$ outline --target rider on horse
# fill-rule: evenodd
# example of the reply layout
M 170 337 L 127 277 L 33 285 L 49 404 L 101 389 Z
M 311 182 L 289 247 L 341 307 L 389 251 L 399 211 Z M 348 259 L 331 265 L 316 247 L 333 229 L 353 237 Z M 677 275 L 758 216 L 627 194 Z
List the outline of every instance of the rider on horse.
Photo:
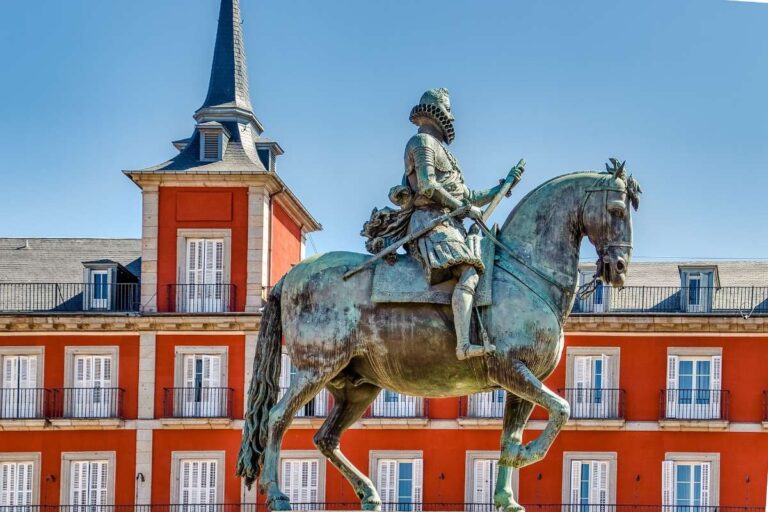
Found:
M 388 208 L 374 211 L 362 234 L 369 237 L 368 250 L 375 253 L 398 239 L 423 229 L 445 214 L 467 206 L 466 216 L 476 220 L 482 219 L 483 213 L 479 207 L 491 202 L 501 189 L 502 184 L 487 190 L 472 191 L 465 184 L 462 171 L 456 159 L 446 146 L 452 143 L 455 135 L 449 95 L 445 88 L 430 89 L 423 94 L 419 103 L 411 110 L 410 121 L 419 127 L 418 132 L 407 143 L 404 156 L 405 170 L 402 185 L 391 189 L 390 198 L 403 209 L 396 212 Z M 470 344 L 470 326 L 473 300 L 479 277 L 485 270 L 481 257 L 478 235 L 468 235 L 463 223 L 464 214 L 446 220 L 407 245 L 408 252 L 420 261 L 430 284 L 436 284 L 457 277 L 457 282 L 452 295 L 452 306 L 457 340 L 456 355 L 461 360 L 486 354 L 485 347 Z M 522 170 L 518 166 L 510 172 L 515 185 L 519 180 Z

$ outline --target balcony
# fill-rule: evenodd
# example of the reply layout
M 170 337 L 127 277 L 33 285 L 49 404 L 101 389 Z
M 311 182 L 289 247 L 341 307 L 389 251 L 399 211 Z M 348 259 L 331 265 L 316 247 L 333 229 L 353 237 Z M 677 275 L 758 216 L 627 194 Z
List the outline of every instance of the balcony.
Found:
M 428 419 L 429 403 L 428 399 L 398 393 L 388 390 L 382 390 L 374 402 L 363 415 L 362 422 L 364 426 L 384 426 L 406 428 L 416 428 L 426 426 Z
M 164 388 L 164 418 L 199 419 L 204 418 L 233 420 L 232 403 L 233 389 L 224 387 L 192 387 L 188 388 Z
M 571 409 L 570 420 L 578 425 L 586 423 L 607 426 L 619 426 L 624 423 L 625 390 L 621 389 L 589 388 L 565 388 L 558 389 L 558 393 L 568 401 Z
M 199 314 L 216 313 L 225 313 L 237 311 L 236 304 L 236 286 L 232 284 L 168 284 L 167 289 L 168 300 L 167 311 L 171 312 Z
M 677 287 L 629 286 L 619 289 L 610 289 L 602 286 L 600 293 L 595 293 L 581 300 L 577 298 L 571 314 L 694 314 L 725 315 L 768 314 L 768 287 Z
M 503 417 L 506 398 L 506 392 L 502 390 L 495 390 L 476 394 L 461 398 L 459 402 L 459 422 L 463 424 L 471 424 L 475 426 L 486 424 L 490 426 L 498 426 L 499 421 Z
M 660 422 L 662 427 L 700 427 L 708 429 L 720 429 L 728 427 L 730 392 L 726 390 L 712 389 L 666 389 L 661 391 L 660 398 Z
M 51 391 L 47 389 L 39 388 L 6 388 L 0 390 L 0 420 L 42 420 L 46 418 L 47 410 L 47 405 L 49 402 Z
M 140 303 L 140 285 L 136 283 L 102 283 L 98 284 L 86 283 L 0 283 L 0 313 L 79 313 L 83 312 L 94 313 L 138 312 Z
M 332 406 L 332 396 L 324 389 L 296 412 L 295 418 L 304 418 L 308 419 L 319 418 L 326 418 Z M 279 395 L 280 399 L 289 388 L 280 388 Z
M 124 418 L 122 409 L 125 391 L 120 388 L 112 388 L 95 387 L 91 388 L 61 388 L 53 390 L 53 405 L 50 418 L 66 420 L 98 420 L 107 419 L 120 420 Z

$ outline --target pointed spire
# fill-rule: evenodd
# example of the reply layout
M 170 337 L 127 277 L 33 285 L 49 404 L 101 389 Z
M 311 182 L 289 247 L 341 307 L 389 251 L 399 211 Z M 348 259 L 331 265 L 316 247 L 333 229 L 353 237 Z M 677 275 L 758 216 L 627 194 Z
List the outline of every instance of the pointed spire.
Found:
M 242 30 L 239 0 L 221 0 L 218 28 L 208 93 L 205 101 L 200 110 L 211 108 L 236 108 L 248 111 L 253 116 L 250 99 L 245 52 Z

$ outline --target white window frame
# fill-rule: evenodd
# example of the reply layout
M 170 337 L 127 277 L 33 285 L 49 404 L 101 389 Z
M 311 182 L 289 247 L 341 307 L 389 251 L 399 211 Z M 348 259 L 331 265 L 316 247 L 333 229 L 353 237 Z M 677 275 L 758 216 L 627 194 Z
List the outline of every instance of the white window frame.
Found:
M 318 450 L 282 450 L 280 453 L 279 470 L 278 477 L 283 488 L 282 482 L 283 470 L 283 464 L 284 460 L 318 460 L 318 468 L 317 503 L 324 503 L 326 499 L 326 459 Z M 297 501 L 292 499 L 291 502 L 297 504 L 301 504 L 301 501 Z
M 226 458 L 225 451 L 172 451 L 171 474 L 171 486 L 169 499 L 169 503 L 181 503 L 180 499 L 181 485 L 181 473 L 180 473 L 182 461 L 191 460 L 214 460 L 217 462 L 216 489 L 216 503 L 220 504 L 224 503 L 224 483 L 226 472 L 226 468 L 225 464 Z
M 6 357 L 28 357 L 33 356 L 37 358 L 35 381 L 35 389 L 39 390 L 43 388 L 44 376 L 44 347 L 40 346 L 8 346 L 6 347 L 0 347 L 0 389 L 3 389 L 4 381 L 3 375 L 5 368 L 4 361 Z M 11 420 L 28 418 L 30 416 L 42 419 L 45 396 L 43 391 L 35 391 L 34 396 L 42 403 L 34 403 L 29 406 L 34 409 L 21 414 L 8 414 L 4 419 Z M 0 405 L 0 409 L 5 413 L 11 412 L 18 413 L 23 403 L 18 394 L 16 394 L 16 405 L 7 403 L 8 395 L 2 397 L 5 402 Z M 9 406 L 16 411 L 8 411 Z M 24 414 L 30 412 L 34 414 Z M 6 414 L 0 414 L 1 417 Z
M 377 482 L 379 478 L 378 469 L 379 462 L 382 460 L 395 460 L 399 462 L 412 462 L 418 459 L 422 461 L 421 481 L 419 486 L 414 485 L 413 487 L 420 487 L 421 491 L 421 504 L 424 504 L 424 462 L 423 451 L 419 450 L 405 451 L 400 451 L 378 450 L 369 452 L 369 472 L 370 478 L 378 490 Z M 420 504 L 414 503 L 413 511 L 422 510 Z M 397 507 L 392 507 L 392 510 L 397 510 Z M 383 510 L 389 507 L 382 507 Z
M 328 415 L 331 409 L 330 394 L 324 387 L 319 393 L 310 400 L 303 406 L 297 412 L 295 417 L 324 417 Z M 288 353 L 284 349 L 281 354 L 281 369 L 279 379 L 279 399 L 283 396 L 290 384 L 292 364 Z M 307 414 L 307 407 L 314 407 L 316 412 L 314 415 Z
M 221 160 L 223 155 L 223 130 L 210 129 L 204 130 L 199 130 L 200 136 L 200 161 L 205 162 L 213 162 Z M 218 150 L 216 158 L 208 158 L 205 156 L 206 148 L 206 135 L 212 135 L 216 135 L 217 139 Z
M 115 482 L 116 452 L 112 451 L 97 451 L 95 452 L 63 452 L 61 456 L 61 470 L 60 503 L 66 506 L 70 506 L 71 480 L 71 463 L 77 461 L 91 461 L 106 460 L 108 464 L 107 483 L 107 505 L 114 505 Z
M 111 358 L 111 375 L 109 388 L 119 388 L 119 346 L 65 346 L 64 375 L 64 388 L 75 388 L 75 361 L 77 356 L 106 356 Z M 116 398 L 110 401 L 99 416 L 108 417 L 114 417 L 118 412 L 119 405 Z M 78 417 L 76 408 L 78 404 L 76 400 L 76 403 L 64 403 L 70 407 L 64 411 L 67 416 Z M 110 393 L 120 393 L 117 391 L 111 391 Z
M 714 297 L 714 291 L 717 286 L 717 267 L 680 267 L 681 277 L 681 306 L 685 312 L 694 313 L 705 313 L 711 310 Z M 700 293 L 698 304 L 690 304 L 690 282 L 692 277 L 700 279 L 699 286 Z
M 493 460 L 498 461 L 500 455 L 500 451 L 491 451 L 469 450 L 466 452 L 465 465 L 465 493 L 464 502 L 468 504 L 475 503 L 474 496 L 475 481 L 474 474 L 474 470 L 475 462 L 479 460 Z M 519 486 L 519 469 L 512 469 L 511 480 L 513 495 L 518 500 Z M 498 475 L 493 475 L 494 483 Z M 493 503 L 493 495 L 492 495 L 489 503 Z
M 231 263 L 232 265 L 231 253 L 232 232 L 230 228 L 212 229 L 182 228 L 177 230 L 177 284 L 187 284 L 187 258 L 188 240 L 193 239 L 219 239 L 223 240 L 223 269 L 222 284 L 227 285 L 231 285 Z M 179 311 L 180 307 L 178 298 L 181 291 L 177 290 L 175 295 L 177 312 L 185 312 Z M 225 291 L 228 291 L 228 287 L 225 287 Z M 233 305 L 228 304 L 229 308 Z M 226 301 L 229 302 L 229 296 Z
M 41 452 L 0 452 L 0 463 L 11 463 L 32 462 L 32 484 L 32 493 L 30 506 L 37 506 L 40 502 L 40 484 L 41 462 Z M 28 505 L 16 505 L 17 508 L 21 510 Z
M 590 357 L 595 358 L 607 356 L 611 368 L 603 368 L 603 384 L 602 389 L 620 390 L 621 351 L 620 347 L 607 347 L 593 346 L 589 347 L 574 346 L 566 348 L 566 389 L 576 389 L 576 370 L 575 365 L 577 357 Z M 616 391 L 613 396 L 608 397 L 614 401 L 603 402 L 601 410 L 607 419 L 615 418 L 619 411 L 620 392 Z M 571 404 L 571 418 L 575 420 L 580 418 L 577 404 Z M 592 403 L 587 406 L 592 407 Z
M 617 487 L 617 452 L 563 452 L 562 491 L 562 504 L 571 504 L 572 478 L 572 464 L 577 461 L 590 462 L 594 461 L 601 462 L 608 462 L 608 484 L 607 488 L 608 494 L 605 509 L 606 512 L 612 510 L 612 506 L 616 503 Z M 595 512 L 604 512 L 595 504 L 590 504 Z
M 676 491 L 676 472 L 674 469 L 677 463 L 708 463 L 710 468 L 709 489 L 709 500 L 708 507 L 719 507 L 720 471 L 720 454 L 715 452 L 667 452 L 661 467 L 662 473 L 662 509 L 664 512 L 676 510 L 674 499 L 674 494 Z M 665 485 L 670 475 L 666 474 L 669 467 L 671 467 L 671 491 L 672 495 L 668 497 L 668 491 Z M 671 498 L 672 502 L 668 502 Z
M 186 357 L 191 356 L 218 356 L 221 358 L 219 382 L 220 382 L 220 388 L 229 388 L 228 375 L 228 364 L 229 360 L 228 353 L 229 347 L 225 345 L 218 346 L 176 346 L 174 356 L 174 388 L 185 388 L 185 373 L 184 362 Z M 174 412 L 183 411 L 184 405 L 183 400 L 177 404 L 176 401 L 177 396 L 174 392 Z M 226 404 L 221 405 L 226 406 Z
M 723 391 L 722 378 L 723 366 L 722 347 L 669 347 L 667 353 L 665 411 L 665 419 L 674 419 L 715 420 L 722 419 L 722 405 L 721 400 L 722 394 L 716 391 Z M 679 389 L 679 365 L 681 359 L 702 360 L 710 359 L 711 364 L 710 383 L 710 404 L 701 404 L 683 404 L 679 403 L 679 393 L 669 391 Z

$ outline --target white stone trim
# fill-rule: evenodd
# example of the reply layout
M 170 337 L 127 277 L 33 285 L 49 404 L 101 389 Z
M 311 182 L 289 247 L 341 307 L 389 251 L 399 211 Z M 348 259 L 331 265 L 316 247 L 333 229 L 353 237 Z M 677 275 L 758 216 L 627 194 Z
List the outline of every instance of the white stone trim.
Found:
M 141 419 L 154 419 L 155 394 L 156 348 L 156 342 L 157 334 L 154 332 L 143 332 L 139 334 L 139 358 L 138 391 L 138 417 Z
M 0 363 L 2 363 L 2 359 L 7 356 L 28 356 L 32 355 L 37 356 L 38 364 L 36 370 L 36 385 L 39 389 L 44 387 L 44 366 L 45 346 L 4 346 L 0 348 Z M 0 379 L 0 388 L 2 388 L 2 379 Z M 0 368 L 0 372 L 2 372 L 2 368 Z
M 40 492 L 41 456 L 41 452 L 0 452 L 0 462 L 32 462 L 33 466 L 32 475 L 32 498 L 31 505 L 36 506 L 40 504 Z M 24 510 L 24 506 L 8 507 L 6 508 L 13 510 Z
M 95 451 L 91 452 L 62 452 L 61 457 L 61 463 L 60 504 L 69 506 L 70 493 L 71 463 L 74 461 L 84 461 L 107 460 L 108 464 L 108 474 L 107 487 L 108 491 L 107 504 L 114 504 L 116 459 L 116 452 L 112 451 Z
M 144 184 L 142 192 L 142 250 L 141 273 L 141 311 L 146 312 L 157 312 L 157 292 L 158 280 L 157 276 L 158 254 L 159 200 L 159 187 L 155 185 Z
M 709 507 L 715 507 L 719 506 L 720 481 L 720 452 L 666 452 L 664 461 L 681 462 L 707 462 L 711 464 L 710 499 Z
M 136 478 L 135 489 L 136 505 L 148 505 L 152 503 L 152 483 L 153 429 L 138 429 L 136 432 L 136 455 L 135 472 Z
M 74 387 L 74 360 L 76 355 L 105 355 L 110 356 L 112 360 L 111 377 L 110 384 L 112 388 L 119 388 L 119 346 L 81 346 L 65 346 L 64 357 L 64 387 L 69 388 Z
M 667 347 L 667 356 L 690 357 L 711 357 L 722 356 L 723 347 Z
M 257 312 L 263 304 L 263 290 L 269 285 L 268 264 L 270 256 L 269 251 L 269 241 L 271 233 L 271 220 L 270 193 L 264 186 L 248 186 L 248 226 L 247 245 L 246 312 Z
M 281 450 L 280 454 L 278 472 L 278 479 L 280 479 L 282 474 L 282 463 L 284 459 L 314 459 L 318 460 L 318 502 L 325 502 L 326 498 L 326 473 L 327 459 L 317 450 Z
M 245 359 L 244 368 L 244 383 L 243 392 L 244 406 L 243 411 L 246 411 L 248 406 L 248 393 L 253 375 L 254 363 L 256 356 L 258 337 L 258 333 L 245 333 L 245 344 L 244 355 Z
M 561 487 L 561 503 L 566 504 L 570 503 L 571 498 L 570 494 L 571 474 L 571 463 L 574 461 L 609 461 L 609 484 L 608 493 L 609 495 L 607 503 L 616 503 L 617 489 L 617 452 L 575 452 L 567 451 L 563 453 L 563 465 Z
M 198 459 L 213 460 L 217 460 L 217 498 L 216 503 L 224 503 L 224 486 L 225 476 L 227 475 L 225 463 L 226 459 L 225 451 L 172 451 L 171 478 L 171 486 L 169 498 L 169 503 L 180 503 L 179 493 L 180 489 L 180 469 L 182 460 Z
M 181 228 L 177 230 L 177 257 L 176 272 L 178 284 L 186 284 L 186 273 L 187 240 L 192 238 L 211 239 L 223 239 L 223 284 L 231 284 L 231 267 L 232 260 L 231 253 L 232 231 L 228 228 L 205 229 L 193 228 Z
M 422 450 L 371 450 L 369 453 L 369 470 L 370 480 L 375 483 L 378 479 L 378 464 L 379 460 L 384 459 L 401 460 L 424 459 Z M 424 473 L 422 477 L 424 480 Z M 422 481 L 422 488 L 424 484 Z
M 465 460 L 465 486 L 464 503 L 473 503 L 474 497 L 474 465 L 476 460 L 491 459 L 499 460 L 500 455 L 500 451 L 467 450 Z M 519 469 L 513 469 L 511 482 L 513 491 L 513 495 L 517 500 L 519 497 Z
M 577 346 L 570 346 L 566 348 L 566 388 L 574 388 L 574 361 L 576 356 L 597 356 L 606 355 L 611 357 L 611 365 L 613 368 L 613 381 L 609 387 L 617 389 L 620 388 L 620 365 L 621 351 L 620 347 L 613 347 L 591 346 L 587 347 Z

